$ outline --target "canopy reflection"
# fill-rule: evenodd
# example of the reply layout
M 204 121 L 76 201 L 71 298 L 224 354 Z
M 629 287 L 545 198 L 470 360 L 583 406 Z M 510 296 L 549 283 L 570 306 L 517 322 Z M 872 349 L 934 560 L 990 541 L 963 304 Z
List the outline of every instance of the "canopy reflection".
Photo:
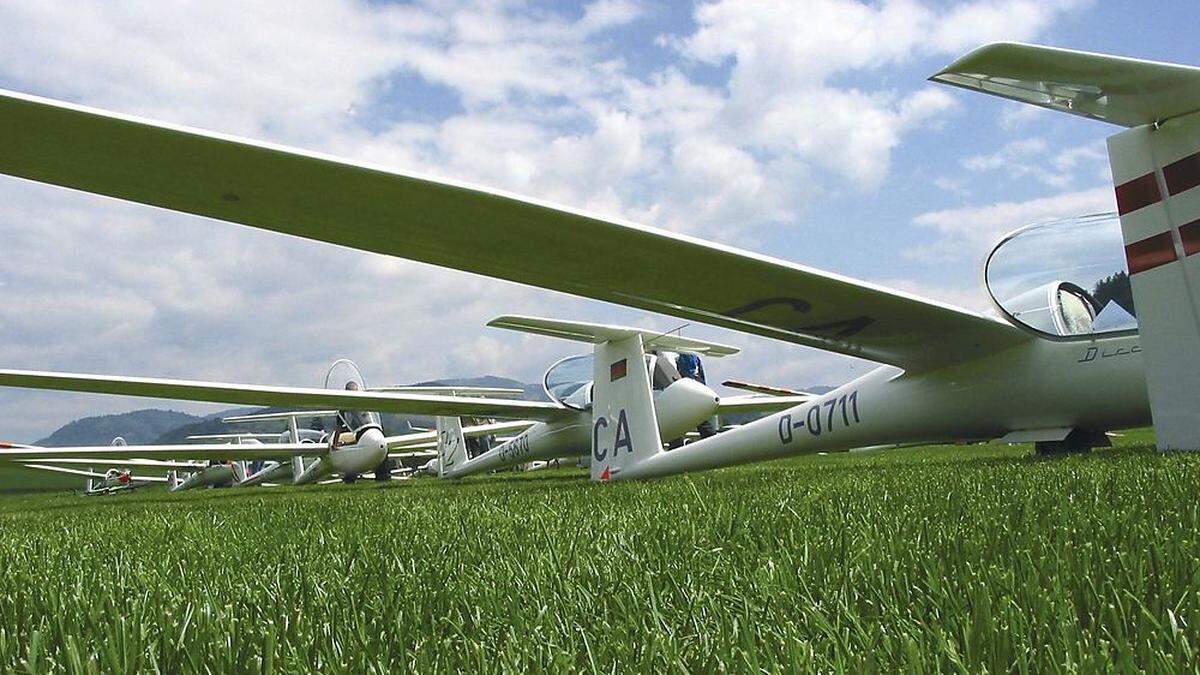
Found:
M 997 306 L 1013 320 L 1041 333 L 1059 337 L 1093 336 L 1137 329 L 1136 313 L 1125 258 L 1119 220 L 1116 214 L 1109 213 L 1035 224 L 1017 231 L 1002 241 L 990 255 L 985 268 L 986 286 Z

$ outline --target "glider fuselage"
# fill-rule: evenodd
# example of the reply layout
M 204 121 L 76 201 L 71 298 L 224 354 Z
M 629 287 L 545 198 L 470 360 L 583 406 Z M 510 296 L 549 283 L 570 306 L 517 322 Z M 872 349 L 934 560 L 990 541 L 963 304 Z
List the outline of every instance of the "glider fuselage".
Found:
M 323 455 L 300 474 L 294 478 L 294 483 L 298 485 L 311 483 L 333 474 L 356 477 L 361 474 L 374 471 L 387 456 L 387 444 L 382 430 L 378 428 L 369 428 L 362 432 L 354 443 L 331 448 L 327 454 Z
M 644 478 L 796 455 L 882 445 L 968 441 L 1000 438 L 1012 432 L 1071 428 L 1098 432 L 1148 425 L 1151 419 L 1138 335 L 1129 335 L 1090 340 L 1055 341 L 1033 338 L 995 355 L 933 370 L 911 373 L 885 365 L 804 404 L 634 465 L 612 478 Z
M 189 475 L 177 485 L 170 487 L 171 491 L 180 491 L 203 487 L 222 487 L 233 485 L 237 480 L 231 463 L 222 463 L 209 466 Z
M 534 461 L 587 455 L 590 447 L 591 414 L 582 410 L 578 415 L 570 419 L 552 422 L 538 423 L 514 437 L 480 455 L 453 466 L 447 466 L 443 475 L 448 478 L 456 478 Z

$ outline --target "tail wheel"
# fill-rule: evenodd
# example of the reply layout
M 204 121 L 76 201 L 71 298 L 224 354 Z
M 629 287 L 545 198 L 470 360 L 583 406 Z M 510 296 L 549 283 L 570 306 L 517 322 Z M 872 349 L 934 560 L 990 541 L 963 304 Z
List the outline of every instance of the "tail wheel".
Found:
M 342 481 L 347 484 L 352 484 L 357 481 L 360 475 L 351 473 L 347 473 L 342 475 Z

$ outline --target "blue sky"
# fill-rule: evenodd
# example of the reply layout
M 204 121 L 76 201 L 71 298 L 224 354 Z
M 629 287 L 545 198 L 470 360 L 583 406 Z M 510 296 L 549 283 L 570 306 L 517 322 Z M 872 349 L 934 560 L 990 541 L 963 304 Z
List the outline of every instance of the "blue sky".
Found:
M 1193 3 L 1068 0 L 886 0 L 782 0 L 650 3 L 634 0 L 547 2 L 432 0 L 405 3 L 305 0 L 289 3 L 42 2 L 11 0 L 0 6 L 0 87 L 297 146 L 486 185 L 729 243 L 984 311 L 977 267 L 996 236 L 1032 221 L 1111 208 L 1103 124 L 1050 114 L 928 83 L 925 78 L 972 47 L 996 40 L 1018 40 L 1200 65 L 1200 49 L 1184 28 L 1197 18 Z M 356 359 L 376 384 L 488 373 L 534 381 L 551 361 L 574 351 L 570 345 L 483 328 L 489 317 L 512 312 L 671 327 L 678 321 L 508 284 L 0 178 L 0 327 L 0 361 L 4 366 L 304 385 L 319 385 L 325 365 L 341 355 Z M 870 364 L 695 325 L 687 332 L 744 346 L 745 354 L 709 368 L 711 374 L 795 386 L 838 382 Z M 1 435 L 29 441 L 80 415 L 146 407 L 142 400 L 0 391 Z

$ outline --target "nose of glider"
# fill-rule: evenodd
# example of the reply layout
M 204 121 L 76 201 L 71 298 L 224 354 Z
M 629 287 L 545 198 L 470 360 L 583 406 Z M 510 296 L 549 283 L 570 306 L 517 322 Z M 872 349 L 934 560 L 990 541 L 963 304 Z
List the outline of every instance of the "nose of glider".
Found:
M 655 399 L 655 409 L 661 437 L 664 441 L 677 438 L 694 429 L 701 423 L 717 413 L 719 396 L 705 385 L 695 380 L 685 378 L 676 381 L 658 393 Z
M 387 445 L 385 437 L 383 433 L 380 429 L 373 428 L 365 430 L 359 440 L 360 446 L 369 450 L 376 464 L 383 461 L 386 456 L 387 450 Z

